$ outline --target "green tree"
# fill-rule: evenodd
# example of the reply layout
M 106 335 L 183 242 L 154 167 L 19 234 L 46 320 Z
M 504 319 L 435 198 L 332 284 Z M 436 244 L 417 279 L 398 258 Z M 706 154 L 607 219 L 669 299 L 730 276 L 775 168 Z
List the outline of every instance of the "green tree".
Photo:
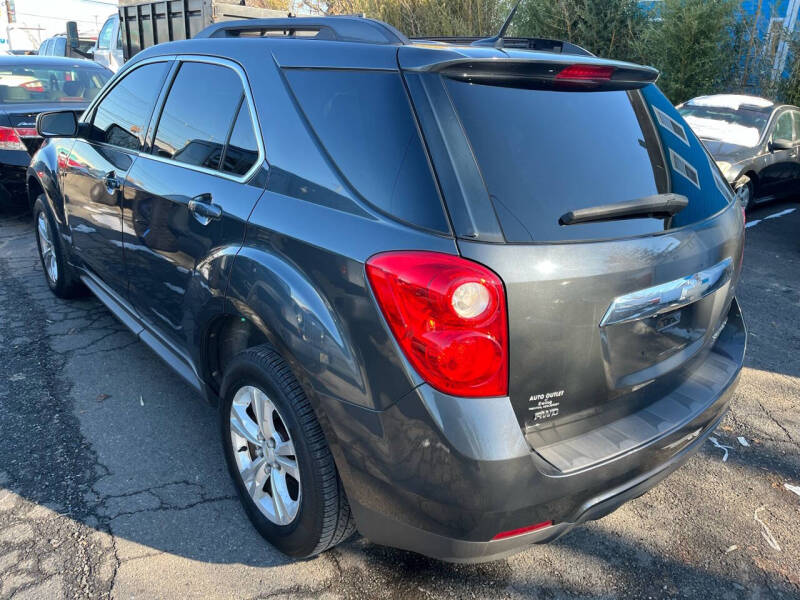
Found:
M 326 1 L 314 0 L 302 0 L 301 4 L 306 11 L 318 14 L 361 14 L 384 21 L 394 26 L 410 37 L 436 36 L 483 36 L 492 34 L 498 30 L 506 14 L 506 0 L 330 0 Z
M 641 39 L 648 24 L 648 15 L 637 0 L 526 0 L 521 5 L 512 30 L 517 35 L 568 40 L 583 47 L 596 55 L 623 60 L 639 61 L 642 57 Z
M 741 53 L 737 53 L 737 15 L 740 5 L 734 0 L 664 0 L 660 7 L 658 18 L 652 21 L 643 38 L 643 47 L 648 49 L 646 60 L 661 71 L 659 86 L 673 103 L 679 103 L 696 96 L 724 91 L 731 85 L 731 78 L 742 58 Z

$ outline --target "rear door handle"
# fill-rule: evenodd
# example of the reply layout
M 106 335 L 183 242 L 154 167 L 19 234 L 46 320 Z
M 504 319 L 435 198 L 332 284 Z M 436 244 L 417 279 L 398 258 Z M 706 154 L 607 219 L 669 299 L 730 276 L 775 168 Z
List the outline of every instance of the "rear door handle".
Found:
M 198 222 L 204 225 L 208 225 L 211 221 L 221 219 L 223 212 L 220 206 L 211 202 L 211 194 L 202 194 L 191 199 L 188 204 L 189 210 Z
M 116 177 L 115 172 L 111 171 L 111 172 L 106 173 L 103 180 L 106 188 L 109 194 L 113 193 L 121 187 L 120 180 Z
M 693 303 L 717 291 L 732 279 L 733 271 L 733 260 L 729 257 L 713 266 L 689 276 L 615 298 L 600 323 L 600 327 L 645 319 L 678 309 Z

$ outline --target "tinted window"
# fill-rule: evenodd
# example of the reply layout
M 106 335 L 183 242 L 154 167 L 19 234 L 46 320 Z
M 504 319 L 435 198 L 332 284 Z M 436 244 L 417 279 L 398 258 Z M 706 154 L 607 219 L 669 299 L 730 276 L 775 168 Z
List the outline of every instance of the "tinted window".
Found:
M 449 231 L 439 195 L 418 132 L 404 86 L 398 73 L 315 70 L 289 70 L 287 76 L 304 112 L 316 134 L 339 169 L 364 199 L 386 212 L 412 224 L 439 231 Z
M 229 142 L 226 146 L 221 170 L 237 175 L 245 175 L 255 163 L 258 157 L 258 147 L 247 102 L 243 97 L 242 102 Z
M 111 72 L 88 61 L 77 61 L 73 64 L 61 62 L 51 65 L 39 63 L 31 66 L 23 59 L 16 64 L 0 66 L 0 104 L 25 103 L 85 103 L 94 98 L 111 76 Z
M 181 67 L 171 87 L 158 124 L 153 152 L 160 156 L 182 162 L 211 169 L 217 169 L 221 160 L 223 147 L 226 141 L 243 93 L 241 79 L 231 68 L 206 63 L 186 62 Z
M 791 114 L 790 112 L 785 112 L 777 118 L 774 128 L 772 139 L 783 139 L 791 141 L 793 134 L 793 126 Z
M 795 142 L 800 141 L 800 112 L 792 111 L 793 121 L 793 131 L 794 135 L 793 139 Z
M 141 66 L 129 73 L 105 96 L 96 109 L 92 124 L 91 139 L 131 150 L 138 150 L 143 142 L 151 113 L 168 68 L 168 62 L 159 62 Z
M 97 47 L 101 49 L 106 49 L 110 48 L 113 31 L 114 19 L 108 19 L 105 23 L 98 36 Z
M 710 216 L 728 203 L 713 173 L 706 153 L 679 115 L 654 86 L 645 93 L 655 94 L 660 115 L 651 115 L 650 108 L 640 92 L 613 91 L 593 92 L 569 91 L 546 91 L 473 84 L 446 79 L 446 85 L 473 150 L 490 198 L 506 239 L 513 242 L 548 241 L 625 237 L 663 231 L 664 220 L 651 218 L 562 226 L 558 218 L 572 210 L 632 200 L 671 191 L 689 196 L 690 206 L 681 216 L 695 220 Z M 656 129 L 654 116 L 658 116 L 660 125 Z

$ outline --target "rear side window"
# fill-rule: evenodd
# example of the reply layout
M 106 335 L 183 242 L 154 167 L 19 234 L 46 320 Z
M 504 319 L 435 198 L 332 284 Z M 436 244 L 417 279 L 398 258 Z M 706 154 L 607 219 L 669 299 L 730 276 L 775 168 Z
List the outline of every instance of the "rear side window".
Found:
M 446 79 L 445 86 L 469 140 L 495 213 L 508 242 L 588 240 L 635 236 L 664 230 L 664 220 L 650 218 L 561 226 L 558 219 L 571 210 L 633 200 L 671 191 L 689 196 L 691 210 L 684 210 L 696 220 L 712 215 L 727 204 L 725 185 L 714 176 L 708 156 L 668 102 L 655 113 L 641 91 L 548 91 L 474 84 Z M 654 85 L 650 93 L 663 97 Z M 676 218 L 673 226 L 685 223 Z
M 423 228 L 444 232 L 450 231 L 441 201 L 419 134 L 405 89 L 397 72 L 327 70 L 287 70 L 286 75 L 303 111 L 320 142 L 343 175 L 363 198 L 377 208 L 401 220 Z
M 91 140 L 131 150 L 138 150 L 144 141 L 144 137 L 155 102 L 159 94 L 168 69 L 168 62 L 158 62 L 140 66 L 123 77 L 99 103 L 94 114 L 90 136 Z
M 223 171 L 236 175 L 245 175 L 257 161 L 258 155 L 258 147 L 253 125 L 247 102 L 243 97 L 229 141 L 225 148 L 221 167 Z
M 195 62 L 185 62 L 181 66 L 171 87 L 162 111 L 156 132 L 153 152 L 159 156 L 187 164 L 215 170 L 219 168 L 223 155 L 223 150 L 244 94 L 240 78 L 232 69 L 219 65 Z

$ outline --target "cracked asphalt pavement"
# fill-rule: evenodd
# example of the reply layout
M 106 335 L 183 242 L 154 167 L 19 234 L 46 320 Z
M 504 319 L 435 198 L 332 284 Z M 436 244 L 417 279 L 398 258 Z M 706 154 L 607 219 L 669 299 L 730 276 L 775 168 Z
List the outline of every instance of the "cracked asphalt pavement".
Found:
M 357 536 L 335 550 L 308 561 L 290 561 L 262 540 L 246 520 L 225 470 L 214 412 L 92 297 L 66 303 L 49 294 L 36 253 L 30 215 L 21 209 L 0 207 L 0 598 L 541 598 L 574 597 L 679 598 L 800 598 L 800 497 L 784 485 L 800 485 L 800 210 L 773 219 L 764 218 L 799 205 L 788 203 L 760 208 L 749 218 L 762 221 L 748 229 L 744 275 L 739 294 L 750 332 L 747 362 L 731 410 L 715 435 L 720 448 L 708 442 L 690 462 L 654 489 L 601 521 L 585 525 L 550 546 L 535 547 L 508 559 L 478 566 L 451 565 L 376 545 Z

